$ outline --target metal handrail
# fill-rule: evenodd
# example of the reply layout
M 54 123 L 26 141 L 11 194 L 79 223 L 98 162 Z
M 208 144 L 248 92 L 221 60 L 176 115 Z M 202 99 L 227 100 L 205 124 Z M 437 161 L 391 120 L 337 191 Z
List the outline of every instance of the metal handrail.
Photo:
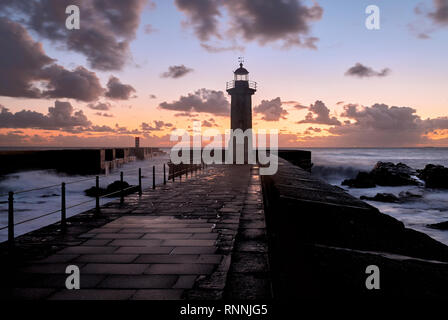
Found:
M 247 86 L 248 88 L 255 90 L 257 90 L 257 82 L 253 81 L 248 81 L 240 80 L 234 81 L 236 80 L 231 80 L 233 81 L 228 81 L 226 84 L 226 90 L 232 89 L 238 87 L 240 86 L 238 86 L 236 86 L 236 82 L 247 82 Z M 242 87 L 246 87 L 246 86 L 241 86 Z
M 99 199 L 112 196 L 119 193 L 122 201 L 124 201 L 125 192 L 131 189 L 137 188 L 140 196 L 142 193 L 142 168 L 128 170 L 127 173 L 138 170 L 138 186 L 135 185 L 103 195 L 97 195 L 94 199 L 90 199 L 67 207 L 65 203 L 65 185 L 96 179 L 96 187 L 99 187 L 99 175 L 93 178 L 83 179 L 66 183 L 59 184 L 15 192 L 8 193 L 9 197 L 8 201 L 9 203 L 8 214 L 8 225 L 0 228 L 0 231 L 8 228 L 8 241 L 12 248 L 13 247 L 14 241 L 14 227 L 19 225 L 45 217 L 56 213 L 61 212 L 61 225 L 64 230 L 66 226 L 66 210 L 86 204 L 91 202 L 96 201 L 96 208 L 99 213 Z M 34 217 L 14 223 L 14 210 L 13 206 L 14 200 L 14 195 L 32 191 L 41 190 L 48 188 L 53 188 L 58 186 L 62 187 L 61 200 L 62 200 L 60 209 L 46 213 L 42 215 Z M 189 167 L 183 168 L 183 170 L 176 171 L 173 166 L 173 182 L 175 176 L 182 176 L 185 172 L 188 178 L 188 170 L 191 173 L 197 169 L 201 170 L 205 168 L 204 164 L 198 165 L 191 165 L 190 163 Z M 155 189 L 155 165 L 152 166 L 153 184 L 152 189 Z M 163 178 L 164 176 L 163 184 L 166 184 L 166 178 L 165 163 L 163 166 Z M 123 171 L 120 171 L 120 181 L 123 181 Z M 144 169 L 152 167 L 150 166 L 144 167 Z

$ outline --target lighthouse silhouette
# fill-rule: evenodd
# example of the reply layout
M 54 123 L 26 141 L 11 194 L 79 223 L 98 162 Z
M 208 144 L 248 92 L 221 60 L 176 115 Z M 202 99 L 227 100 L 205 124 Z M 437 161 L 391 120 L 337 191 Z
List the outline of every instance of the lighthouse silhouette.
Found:
M 240 60 L 240 67 L 234 71 L 234 80 L 227 82 L 226 90 L 231 97 L 231 128 L 234 133 L 239 131 L 238 128 L 244 132 L 249 129 L 252 129 L 252 96 L 256 91 L 257 84 L 253 81 L 249 81 L 249 73 L 247 69 L 243 67 L 243 62 L 241 57 Z M 233 147 L 233 163 L 236 163 L 236 150 L 244 148 L 244 163 L 247 163 L 248 159 L 248 153 L 252 151 L 252 146 L 249 142 L 249 139 L 245 136 L 243 144 L 233 136 L 229 142 Z

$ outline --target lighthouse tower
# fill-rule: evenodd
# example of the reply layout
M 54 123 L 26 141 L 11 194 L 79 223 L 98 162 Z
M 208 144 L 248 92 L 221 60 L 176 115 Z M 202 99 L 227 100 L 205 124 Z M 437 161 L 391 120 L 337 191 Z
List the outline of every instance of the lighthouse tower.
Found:
M 227 83 L 226 90 L 231 97 L 231 128 L 235 134 L 235 130 L 240 129 L 244 132 L 249 129 L 252 129 L 252 96 L 256 91 L 256 82 L 249 81 L 249 74 L 248 70 L 244 68 L 242 59 L 240 57 L 240 67 L 234 71 L 234 80 Z M 233 146 L 233 158 L 232 163 L 248 163 L 249 157 L 252 152 L 252 138 L 245 137 L 244 142 L 233 137 L 232 137 L 230 142 Z M 242 162 L 238 161 L 237 150 L 244 150 Z
M 249 81 L 249 71 L 243 67 L 242 60 L 239 68 L 234 71 L 234 80 L 227 83 L 226 91 L 228 92 L 231 97 L 231 129 L 233 130 L 240 129 L 244 131 L 248 129 L 252 129 L 252 101 L 251 97 L 256 91 L 256 82 Z

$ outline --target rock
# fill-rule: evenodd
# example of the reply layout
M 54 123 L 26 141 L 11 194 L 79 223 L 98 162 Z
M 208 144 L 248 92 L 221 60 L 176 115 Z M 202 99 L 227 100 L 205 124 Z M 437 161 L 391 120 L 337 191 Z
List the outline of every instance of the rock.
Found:
M 425 181 L 425 187 L 430 188 L 448 188 L 448 168 L 441 165 L 427 164 L 423 170 L 418 170 L 418 177 L 424 181 Z
M 362 196 L 359 198 L 362 200 L 367 200 L 374 201 L 391 203 L 395 203 L 400 202 L 400 199 L 394 195 L 390 193 L 377 193 L 374 197 Z
M 107 186 L 106 191 L 107 194 L 118 191 L 122 189 L 126 189 L 126 188 L 130 187 L 129 183 L 128 183 L 125 181 L 121 182 L 120 180 L 117 180 Z
M 370 174 L 371 173 L 363 172 L 362 171 L 357 174 L 356 178 L 352 179 L 347 179 L 342 182 L 342 185 L 346 185 L 350 187 L 357 188 L 372 188 L 376 187 L 375 181 L 373 179 Z
M 445 221 L 447 222 L 443 222 L 434 224 L 428 224 L 427 227 L 435 229 L 444 230 L 448 230 L 448 221 Z
M 411 177 L 411 175 L 415 175 L 416 171 L 405 164 L 401 163 L 395 164 L 391 162 L 378 162 L 370 173 L 370 174 L 377 185 L 384 186 L 393 186 L 414 185 L 418 185 L 418 181 Z
M 91 187 L 91 188 L 84 190 L 85 195 L 91 197 L 101 196 L 105 194 L 106 194 L 106 189 L 102 188 Z
M 423 197 L 423 193 L 422 192 L 410 191 L 403 191 L 399 193 L 399 197 L 400 201 L 404 202 L 407 201 L 419 199 Z
M 369 188 L 376 187 L 376 185 L 385 186 L 419 185 L 419 182 L 411 176 L 416 174 L 416 171 L 408 166 L 402 163 L 395 164 L 391 162 L 378 162 L 370 172 L 358 172 L 356 178 L 344 180 L 342 184 L 350 187 L 359 188 Z
M 84 190 L 86 196 L 95 197 L 98 195 L 101 196 L 110 194 L 122 190 L 120 189 L 125 189 L 130 187 L 129 183 L 125 181 L 121 182 L 122 181 L 118 180 L 108 185 L 106 189 L 102 188 L 91 187 L 91 188 Z M 126 193 L 124 194 L 130 194 L 128 193 L 133 192 L 132 190 L 128 190 L 124 192 Z M 117 196 L 117 194 L 115 194 L 111 196 Z

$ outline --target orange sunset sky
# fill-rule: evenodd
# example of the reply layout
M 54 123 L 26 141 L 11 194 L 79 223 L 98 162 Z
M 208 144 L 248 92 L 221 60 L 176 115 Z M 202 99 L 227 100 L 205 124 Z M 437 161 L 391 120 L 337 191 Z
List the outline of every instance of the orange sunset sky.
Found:
M 448 47 L 448 0 L 371 1 L 355 0 L 258 0 L 176 0 L 170 1 L 66 0 L 6 1 L 0 3 L 0 147 L 27 146 L 92 147 L 133 145 L 135 136 L 140 136 L 142 146 L 170 146 L 169 135 L 174 128 L 191 130 L 194 120 L 200 120 L 203 128 L 215 128 L 223 132 L 230 125 L 229 110 L 230 98 L 225 90 L 226 81 L 233 80 L 233 72 L 238 66 L 238 57 L 243 56 L 251 80 L 258 82 L 258 89 L 253 98 L 253 129 L 278 129 L 280 147 L 393 147 L 448 146 L 448 68 L 446 54 Z M 65 8 L 72 3 L 80 7 L 80 30 L 67 30 Z M 366 7 L 373 3 L 380 9 L 380 30 L 366 29 Z

